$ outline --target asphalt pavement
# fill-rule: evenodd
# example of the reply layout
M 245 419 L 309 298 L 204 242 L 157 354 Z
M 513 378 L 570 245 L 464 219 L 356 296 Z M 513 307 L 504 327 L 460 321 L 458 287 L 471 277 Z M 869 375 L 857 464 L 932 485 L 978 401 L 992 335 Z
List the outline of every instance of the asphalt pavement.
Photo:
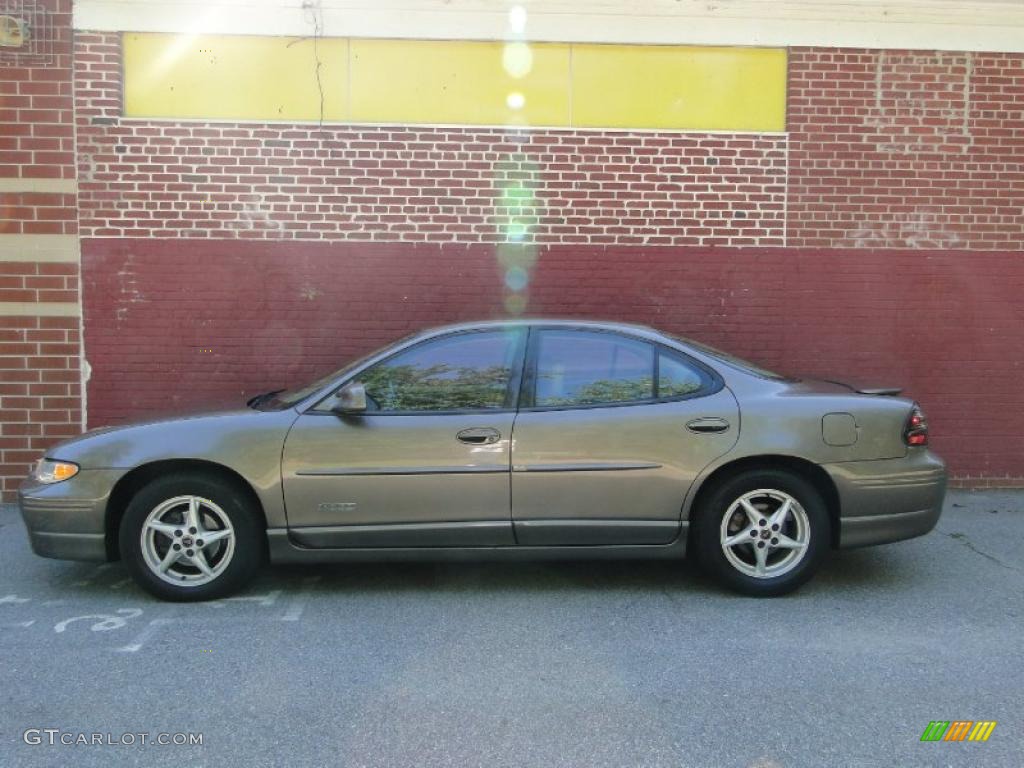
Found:
M 729 594 L 682 562 L 356 565 L 268 568 L 244 595 L 211 604 L 174 605 L 158 602 L 132 585 L 122 564 L 95 565 L 34 557 L 14 506 L 0 507 L 0 765 L 5 766 L 519 766 L 651 766 L 737 768 L 968 766 L 1022 766 L 1024 754 L 1024 494 L 1005 492 L 952 492 L 936 531 L 915 541 L 836 554 L 814 581 L 790 597 L 763 601 Z M 922 742 L 920 736 L 931 720 L 997 721 L 988 742 Z M 178 734 L 201 735 L 202 744 L 152 744 Z

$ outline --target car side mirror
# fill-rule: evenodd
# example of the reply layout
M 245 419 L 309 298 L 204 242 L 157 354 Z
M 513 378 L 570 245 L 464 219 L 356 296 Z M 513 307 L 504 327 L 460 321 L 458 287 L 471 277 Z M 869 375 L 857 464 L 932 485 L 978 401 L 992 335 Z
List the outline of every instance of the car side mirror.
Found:
M 331 408 L 332 412 L 342 415 L 350 415 L 364 413 L 367 409 L 367 399 L 364 384 L 357 382 L 350 382 L 337 393 L 335 401 Z

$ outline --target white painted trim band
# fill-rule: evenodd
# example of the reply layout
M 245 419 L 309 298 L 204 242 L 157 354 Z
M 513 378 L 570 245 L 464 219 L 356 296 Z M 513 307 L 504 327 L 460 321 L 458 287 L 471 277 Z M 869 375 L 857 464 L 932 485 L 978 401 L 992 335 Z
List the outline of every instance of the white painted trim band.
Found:
M 76 263 L 80 262 L 80 251 L 78 235 L 20 234 L 0 234 L 0 262 L 53 262 Z
M 702 0 L 591 0 L 584 5 L 577 0 L 535 0 L 521 3 L 529 12 L 522 33 L 509 29 L 508 12 L 511 3 L 505 0 L 331 0 L 321 0 L 323 36 L 392 38 L 492 40 L 515 38 L 536 41 L 567 42 L 765 46 L 805 46 L 942 50 L 1024 52 L 1024 4 L 1015 0 L 980 0 L 963 4 L 946 0 L 725 0 L 713 3 Z M 75 0 L 73 25 L 79 30 L 312 36 L 314 20 L 299 0 Z
M 0 302 L 0 316 L 55 316 L 80 317 L 80 308 L 78 302 Z
M 37 193 L 60 194 L 76 194 L 78 188 L 76 179 L 25 178 L 0 178 L 0 193 Z

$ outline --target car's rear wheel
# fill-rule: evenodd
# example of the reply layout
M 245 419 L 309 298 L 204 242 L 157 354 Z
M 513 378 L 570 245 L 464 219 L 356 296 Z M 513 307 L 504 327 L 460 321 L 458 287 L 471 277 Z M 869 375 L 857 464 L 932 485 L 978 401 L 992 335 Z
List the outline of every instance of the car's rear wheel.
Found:
M 180 473 L 159 478 L 141 489 L 130 502 L 120 525 L 119 542 L 122 557 L 136 582 L 149 592 L 163 599 L 178 601 L 196 601 L 218 598 L 234 592 L 250 580 L 263 560 L 265 544 L 257 517 L 234 487 L 215 478 L 197 473 Z
M 827 552 L 830 532 L 829 516 L 822 497 L 811 484 L 799 476 L 780 470 L 755 470 L 739 474 L 718 485 L 705 500 L 697 514 L 695 532 L 698 558 L 705 570 L 736 591 L 753 596 L 777 596 L 793 591 L 813 576 Z

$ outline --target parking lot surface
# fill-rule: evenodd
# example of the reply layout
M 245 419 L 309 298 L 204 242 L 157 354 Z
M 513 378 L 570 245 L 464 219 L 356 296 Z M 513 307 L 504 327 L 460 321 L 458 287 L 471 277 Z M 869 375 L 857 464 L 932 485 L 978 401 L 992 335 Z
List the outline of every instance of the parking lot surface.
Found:
M 14 506 L 0 507 L 0 764 L 99 766 L 706 766 L 743 768 L 941 766 L 1021 766 L 1024 754 L 1024 494 L 1005 492 L 951 492 L 937 530 L 920 540 L 836 554 L 814 581 L 786 599 L 756 600 L 724 592 L 684 562 L 362 565 L 268 568 L 243 595 L 210 604 L 175 605 L 158 602 L 132 585 L 121 563 L 101 565 L 44 560 L 33 555 Z M 46 728 L 119 740 L 126 734 L 203 734 L 200 745 L 102 744 L 25 744 L 25 730 Z M 932 720 L 995 720 L 997 725 L 986 743 L 920 742 L 922 732 Z

